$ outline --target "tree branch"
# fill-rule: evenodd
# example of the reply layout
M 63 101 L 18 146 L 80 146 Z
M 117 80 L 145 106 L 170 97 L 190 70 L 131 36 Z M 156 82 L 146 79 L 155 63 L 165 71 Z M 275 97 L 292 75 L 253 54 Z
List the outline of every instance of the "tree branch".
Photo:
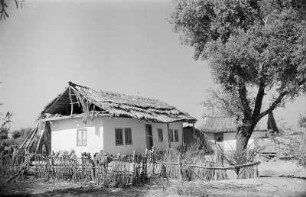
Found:
M 254 111 L 253 109 L 252 119 L 255 120 L 256 120 L 256 119 L 260 113 L 260 112 L 262 105 L 262 101 L 265 94 L 265 86 L 263 82 L 262 81 L 259 85 L 259 87 L 255 102 Z
M 278 97 L 267 110 L 263 112 L 257 117 L 257 121 L 259 121 L 261 118 L 270 113 L 276 108 L 278 104 L 280 104 L 284 96 L 286 96 L 289 92 L 290 91 L 285 91 L 281 93 Z
M 287 90 L 283 91 L 285 92 L 280 93 L 280 94 L 276 100 L 275 99 L 273 103 L 272 101 L 272 104 L 267 110 L 263 112 L 257 117 L 257 121 L 259 121 L 261 118 L 270 113 L 276 108 L 278 104 L 280 104 L 282 100 L 284 97 L 285 96 L 291 92 Z M 298 86 L 300 86 L 306 83 L 306 78 L 303 79 L 303 80 L 298 83 Z
M 1 19 L 5 19 L 10 16 L 8 14 L 7 12 L 6 9 L 8 7 L 5 1 L 6 0 L 0 0 L 1 9 L 0 12 L 0 19 L 3 20 Z

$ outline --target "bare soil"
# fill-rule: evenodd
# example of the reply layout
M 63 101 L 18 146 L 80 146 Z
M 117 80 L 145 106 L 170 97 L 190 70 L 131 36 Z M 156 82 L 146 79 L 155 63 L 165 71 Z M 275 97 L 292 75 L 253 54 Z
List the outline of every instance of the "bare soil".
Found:
M 6 183 L 6 179 L 0 179 L 0 196 L 107 196 L 111 197 L 128 196 L 145 196 L 149 197 L 154 196 L 214 196 L 218 197 L 229 196 L 249 196 L 247 197 L 258 196 L 262 197 L 279 196 L 283 197 L 292 196 L 306 196 L 306 180 L 302 179 L 281 177 L 261 177 L 254 179 L 250 179 L 230 180 L 206 182 L 202 181 L 181 182 L 177 180 L 155 179 L 149 183 L 138 187 L 122 188 L 102 188 L 91 185 L 83 186 L 67 182 L 48 182 L 40 181 L 40 182 L 28 180 L 23 182 L 11 183 Z

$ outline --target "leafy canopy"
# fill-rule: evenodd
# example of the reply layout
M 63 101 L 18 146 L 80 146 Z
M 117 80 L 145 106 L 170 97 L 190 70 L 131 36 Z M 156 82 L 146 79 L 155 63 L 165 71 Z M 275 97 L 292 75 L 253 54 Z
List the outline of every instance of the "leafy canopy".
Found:
M 174 25 L 174 31 L 180 34 L 180 37 L 183 43 L 194 48 L 194 58 L 208 60 L 215 80 L 220 86 L 222 91 L 233 95 L 228 98 L 234 97 L 239 102 L 238 107 L 242 114 L 242 119 L 247 120 L 253 120 L 254 125 L 261 118 L 273 110 L 287 99 L 293 99 L 306 90 L 306 29 L 305 14 L 301 8 L 303 1 L 295 0 L 224 0 L 220 1 L 204 0 L 178 0 L 174 11 L 171 16 L 170 22 Z M 263 99 L 267 93 L 271 93 L 269 99 L 270 103 L 266 110 L 262 111 L 262 107 Z

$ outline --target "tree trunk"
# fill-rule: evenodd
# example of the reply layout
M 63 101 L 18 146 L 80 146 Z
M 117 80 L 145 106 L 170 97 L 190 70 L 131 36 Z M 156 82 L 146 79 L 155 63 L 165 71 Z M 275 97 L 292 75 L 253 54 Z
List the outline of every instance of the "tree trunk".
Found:
M 236 134 L 236 149 L 234 157 L 236 164 L 242 164 L 246 162 L 247 160 L 247 148 L 248 142 L 252 134 L 253 129 L 252 126 L 248 125 L 242 125 L 238 130 L 238 131 Z

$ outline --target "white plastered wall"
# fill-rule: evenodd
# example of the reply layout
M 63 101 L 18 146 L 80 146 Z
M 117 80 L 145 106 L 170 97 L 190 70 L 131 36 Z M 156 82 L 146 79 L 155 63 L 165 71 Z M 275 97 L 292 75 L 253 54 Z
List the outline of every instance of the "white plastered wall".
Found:
M 135 119 L 123 118 L 103 118 L 104 132 L 104 150 L 110 153 L 114 153 L 131 154 L 134 150 L 138 153 L 143 153 L 147 147 L 146 142 L 145 125 L 148 124 L 152 125 L 153 145 L 155 147 L 158 149 L 164 149 L 169 147 L 168 139 L 168 135 L 167 124 L 163 123 L 152 123 L 152 122 Z M 115 128 L 132 128 L 132 145 L 115 145 Z M 182 136 L 183 126 L 182 122 L 177 122 L 175 123 L 169 123 L 169 129 L 177 129 L 179 134 L 179 142 L 172 142 L 171 147 L 175 148 L 182 144 Z M 160 128 L 163 130 L 163 140 L 161 143 L 158 139 L 157 129 Z
M 82 152 L 89 152 L 92 154 L 104 148 L 103 139 L 103 131 L 104 133 L 102 121 L 101 119 L 95 119 L 91 122 L 85 125 L 80 118 L 73 118 L 71 119 L 67 119 L 52 121 L 51 126 L 52 133 L 51 134 L 51 150 L 55 152 L 67 150 L 67 151 L 74 150 L 79 157 Z M 87 146 L 77 146 L 77 128 L 87 128 Z
M 81 118 L 74 118 L 51 121 L 51 128 L 52 132 L 51 139 L 51 150 L 57 152 L 67 150 L 67 151 L 74 150 L 79 157 L 82 152 L 90 152 L 93 156 L 93 154 L 102 150 L 113 154 L 117 153 L 126 154 L 131 154 L 134 150 L 138 153 L 143 153 L 147 146 L 146 144 L 145 125 L 150 124 L 152 125 L 153 145 L 158 149 L 164 149 L 169 147 L 167 124 L 163 123 L 154 123 L 137 119 L 106 117 L 97 117 L 87 124 L 82 123 Z M 132 132 L 132 145 L 121 145 L 117 146 L 115 143 L 115 128 L 131 128 Z M 182 122 L 176 122 L 174 123 L 169 123 L 169 129 L 177 129 L 179 136 L 179 142 L 171 142 L 171 147 L 175 148 L 182 144 L 182 138 L 183 126 Z M 77 146 L 77 128 L 87 128 L 87 146 Z M 159 142 L 157 130 L 160 127 L 163 131 L 163 142 Z
M 205 133 L 206 137 L 207 135 L 208 140 L 219 145 L 224 151 L 234 151 L 236 148 L 236 142 L 235 133 L 224 133 L 223 136 L 223 142 L 215 142 L 214 135 L 213 133 Z M 254 147 L 254 139 L 258 138 L 263 137 L 265 136 L 265 132 L 259 131 L 254 131 L 252 134 L 251 138 L 250 138 L 248 143 L 248 147 Z
M 234 151 L 236 148 L 236 144 L 235 133 L 224 133 L 224 143 L 223 141 L 224 147 L 224 151 Z M 248 147 L 250 148 L 254 147 L 254 139 L 265 136 L 265 132 L 259 131 L 254 131 L 251 136 L 248 143 Z

